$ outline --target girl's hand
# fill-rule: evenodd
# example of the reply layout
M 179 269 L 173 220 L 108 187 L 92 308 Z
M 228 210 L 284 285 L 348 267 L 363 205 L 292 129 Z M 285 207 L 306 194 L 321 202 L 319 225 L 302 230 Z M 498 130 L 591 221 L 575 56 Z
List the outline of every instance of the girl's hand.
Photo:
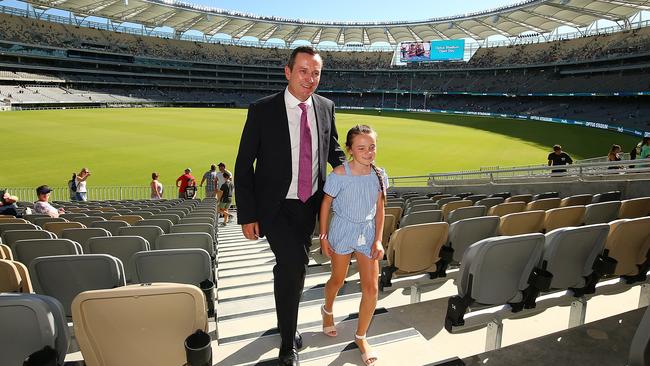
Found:
M 326 238 L 322 238 L 321 240 L 320 238 L 321 252 L 321 253 L 325 255 L 330 259 L 334 252 L 331 247 L 328 239 Z
M 371 248 L 371 258 L 375 260 L 382 260 L 384 257 L 385 252 L 382 244 L 380 240 L 376 240 L 373 244 Z

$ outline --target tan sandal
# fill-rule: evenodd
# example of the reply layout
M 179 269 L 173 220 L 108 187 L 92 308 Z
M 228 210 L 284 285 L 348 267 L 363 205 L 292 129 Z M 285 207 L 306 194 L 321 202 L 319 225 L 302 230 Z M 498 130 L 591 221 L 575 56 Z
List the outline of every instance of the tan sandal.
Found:
M 370 350 L 370 351 L 361 354 L 361 357 L 364 363 L 364 365 L 369 366 L 374 366 L 378 359 L 378 355 L 374 350 Z M 360 336 L 355 334 L 355 338 L 358 340 L 364 340 L 366 339 L 366 335 Z
M 324 323 L 324 319 L 323 322 L 323 333 L 328 336 L 332 337 L 336 337 L 337 335 L 337 330 L 335 326 L 325 326 Z M 322 305 L 320 309 L 321 310 L 321 314 L 323 317 L 328 316 L 333 316 L 333 312 L 329 312 L 325 310 L 324 305 Z

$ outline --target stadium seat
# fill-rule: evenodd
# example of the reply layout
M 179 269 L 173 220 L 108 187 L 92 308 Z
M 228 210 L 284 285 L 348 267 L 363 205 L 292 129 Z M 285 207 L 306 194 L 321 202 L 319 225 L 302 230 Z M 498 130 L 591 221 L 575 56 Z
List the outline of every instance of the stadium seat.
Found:
M 444 221 L 448 221 L 449 215 L 454 211 L 461 208 L 466 207 L 472 206 L 472 202 L 468 200 L 460 200 L 458 201 L 452 201 L 444 204 L 439 208 L 442 212 L 443 218 Z
M 406 210 L 405 211 L 405 215 L 417 212 L 424 211 L 437 210 L 439 209 L 438 204 L 432 203 L 418 203 L 416 204 L 411 206 Z
M 33 220 L 33 223 L 38 226 L 43 227 L 44 227 L 46 223 L 68 222 L 69 221 L 61 217 L 52 217 L 46 216 L 48 217 L 38 217 Z
M 189 210 L 177 209 L 168 209 L 163 212 L 160 213 L 162 214 L 173 215 L 177 215 L 181 219 L 188 215 L 190 212 Z
M 560 202 L 561 202 L 560 198 L 542 198 L 533 201 L 527 204 L 525 210 L 530 211 L 542 210 L 544 211 L 560 207 Z
M 160 227 L 163 231 L 165 233 L 170 233 L 172 228 L 173 224 L 170 220 L 164 219 L 146 219 L 137 222 L 133 225 L 136 226 L 156 226 Z
M 452 253 L 442 248 L 447 241 L 449 225 L 445 222 L 418 224 L 398 229 L 392 234 L 386 253 L 388 264 L 381 269 L 380 288 L 391 286 L 392 275 L 408 275 L 428 273 L 431 278 L 446 277 L 445 271 L 452 258 Z
M 593 198 L 593 194 L 579 194 L 581 195 L 576 195 L 568 197 L 562 199 L 560 203 L 560 207 L 577 206 L 584 206 L 591 203 Z
M 595 203 L 589 204 L 585 206 L 585 225 L 588 225 L 600 223 L 607 223 L 613 221 L 617 219 L 621 203 L 620 201 L 605 201 L 607 202 Z
M 544 224 L 544 231 L 549 232 L 557 228 L 575 226 L 580 226 L 584 224 L 585 206 L 573 206 L 569 207 L 563 207 L 547 210 L 545 215 Z
M 618 276 L 622 276 L 630 283 L 646 279 L 646 274 L 650 268 L 649 252 L 650 248 L 650 217 L 643 217 L 632 219 L 621 219 L 613 221 L 609 223 L 610 229 L 605 248 L 609 251 L 609 256 L 615 259 L 618 263 L 614 274 Z
M 473 202 L 473 204 L 475 204 L 480 200 L 487 198 L 487 195 L 483 194 L 478 194 L 474 195 L 470 195 L 464 199 L 469 200 Z
M 13 254 L 11 249 L 8 245 L 4 244 L 0 244 L 0 259 L 11 260 L 13 260 Z
M 513 213 L 521 212 L 525 211 L 526 203 L 522 202 L 513 202 L 509 203 L 503 203 L 495 205 L 489 208 L 487 214 L 491 216 L 502 216 Z M 478 205 L 481 201 L 477 202 L 477 206 Z
M 86 226 L 78 222 L 48 222 L 43 225 L 43 229 L 56 235 L 61 238 L 63 230 L 67 229 L 78 228 L 86 228 Z
M 441 210 L 443 208 L 441 207 L 448 203 L 463 200 L 459 197 L 455 196 L 450 196 L 452 197 L 443 197 L 439 199 L 435 202 L 438 206 Z
M 629 354 L 628 366 L 646 366 L 650 364 L 650 306 L 646 310 L 642 319 L 638 326 L 636 331 L 632 339 Z
M 112 220 L 126 221 L 129 225 L 133 225 L 135 222 L 143 220 L 143 217 L 138 215 L 132 215 L 128 214 L 130 215 L 126 215 L 114 216 L 109 219 Z
M 20 240 L 15 243 L 13 248 L 15 260 L 20 261 L 28 267 L 35 258 L 47 256 L 66 255 L 76 255 L 83 254 L 81 246 L 77 243 L 67 239 L 31 239 L 29 240 Z
M 131 283 L 134 276 L 134 270 L 131 266 L 131 259 L 135 253 L 143 251 L 150 251 L 150 244 L 143 238 L 139 236 L 112 236 L 110 237 L 97 237 L 91 238 L 87 241 L 87 245 L 91 254 L 107 254 L 116 257 L 122 261 L 126 275 L 126 279 L 127 283 Z
M 30 223 L 0 223 L 0 235 L 3 235 L 5 231 L 14 230 L 40 230 L 40 227 Z
M 212 279 L 212 270 L 209 252 L 203 249 L 195 248 L 190 248 L 186 249 L 172 249 L 138 252 L 132 257 L 134 272 L 134 283 L 144 283 L 163 282 L 192 284 L 197 286 L 205 280 Z
M 400 222 L 400 228 L 406 227 L 412 225 L 437 222 L 441 221 L 442 217 L 442 211 L 438 210 L 429 210 L 425 211 L 412 212 L 404 216 Z
M 200 232 L 184 232 L 182 233 L 173 233 L 160 235 L 157 240 L 155 246 L 157 250 L 172 249 L 186 249 L 195 248 L 202 249 L 208 252 L 214 260 L 216 253 L 212 240 L 212 239 L 208 233 Z
M 383 244 L 385 250 L 387 250 L 389 241 L 391 236 L 396 229 L 397 227 L 397 221 L 394 215 L 385 215 L 384 218 L 384 226 L 382 236 L 382 246 Z
M 53 239 L 58 238 L 54 234 L 47 231 L 41 230 L 37 230 L 34 229 L 30 230 L 8 230 L 3 233 L 1 237 L 3 243 L 7 245 L 11 248 L 13 254 L 13 247 L 15 243 L 19 240 L 36 239 Z
M 501 217 L 498 231 L 500 235 L 504 235 L 509 236 L 541 232 L 543 228 L 545 216 L 545 211 L 538 210 L 534 211 L 519 212 L 505 215 Z
M 628 219 L 642 217 L 650 215 L 650 197 L 640 197 L 642 198 L 637 198 L 625 200 L 621 201 L 621 208 L 620 206 L 618 217 L 622 219 Z
M 114 212 L 116 209 L 112 207 L 99 207 L 97 208 L 99 211 L 106 212 Z
M 209 224 L 215 226 L 215 222 L 214 219 L 207 217 L 185 217 L 181 219 L 180 224 Z
M 621 199 L 621 192 L 619 191 L 609 191 L 611 192 L 607 192 L 599 194 L 594 195 L 591 203 L 599 203 L 611 201 L 620 201 Z
M 535 266 L 539 263 L 544 245 L 545 235 L 537 233 L 513 236 L 495 237 L 484 239 L 470 246 L 463 255 L 456 283 L 459 295 L 449 298 L 445 322 L 445 328 L 451 332 L 453 326 L 464 325 L 464 315 L 467 309 L 474 304 L 483 305 L 504 305 L 509 304 L 515 312 L 523 309 L 525 298 L 525 293 L 529 287 L 529 279 L 534 272 Z
M 153 215 L 150 219 L 166 219 L 170 221 L 175 225 L 179 223 L 181 219 L 180 215 L 174 214 L 170 214 L 164 213 L 166 214 L 157 214 Z
M 51 296 L 60 301 L 67 317 L 72 317 L 71 306 L 74 299 L 79 293 L 90 290 L 109 289 L 125 286 L 125 275 L 122 263 L 119 259 L 105 254 L 85 254 L 83 255 L 68 255 L 52 256 L 36 258 L 29 266 L 29 271 L 32 277 L 32 281 L 35 293 Z M 115 314 L 112 311 L 106 314 Z
M 112 236 L 110 232 L 105 229 L 101 228 L 72 228 L 68 229 L 63 229 L 61 237 L 65 239 L 69 239 L 78 243 L 81 245 L 84 253 L 89 253 L 89 248 L 87 242 L 90 238 L 97 237 L 105 237 Z
M 485 216 L 487 212 L 487 208 L 484 206 L 470 206 L 466 207 L 462 207 L 454 210 L 448 215 L 447 221 L 450 225 L 455 222 L 464 219 Z
M 438 194 L 433 196 L 429 199 L 435 203 L 438 203 L 439 199 L 451 197 L 453 196 L 450 194 Z
M 23 218 L 31 223 L 34 223 L 35 220 L 39 218 L 43 218 L 50 217 L 49 215 L 45 214 L 29 214 L 31 215 L 27 215 L 23 216 Z
M 171 227 L 171 233 L 206 233 L 210 235 L 213 241 L 216 245 L 217 239 L 215 236 L 215 227 L 209 224 L 179 224 Z
M 401 219 L 402 215 L 402 211 L 403 211 L 401 207 L 385 207 L 385 214 L 394 215 L 399 224 L 399 222 Z
M 506 203 L 515 202 L 523 202 L 527 204 L 533 200 L 533 195 L 531 194 L 520 194 L 522 195 L 517 195 L 509 197 L 505 200 Z
M 509 192 L 497 192 L 499 193 L 494 193 L 489 195 L 488 198 L 492 198 L 499 197 L 504 199 L 504 200 L 510 197 L 511 195 L 511 193 Z
M 501 197 L 487 197 L 489 198 L 484 198 L 479 200 L 475 202 L 475 205 L 479 205 L 484 206 L 488 209 L 488 213 L 493 206 L 504 203 L 505 199 Z
M 452 223 L 449 228 L 449 236 L 447 245 L 453 249 L 453 258 L 454 262 L 459 264 L 466 249 L 473 244 L 479 241 L 496 235 L 500 220 L 499 216 L 485 216 L 465 219 Z
M 399 200 L 387 200 L 385 204 L 385 207 L 398 207 L 403 208 L 404 204 L 403 201 Z
M 197 330 L 208 331 L 207 313 L 203 293 L 194 285 L 157 283 L 149 285 L 135 285 L 106 290 L 87 291 L 80 294 L 75 298 L 72 307 L 75 334 L 86 364 L 90 366 L 137 365 L 186 365 L 184 342 L 186 338 Z M 105 314 L 113 314 L 109 318 Z
M 123 227 L 119 229 L 119 236 L 139 236 L 145 239 L 149 244 L 151 250 L 157 249 L 156 244 L 157 238 L 164 233 L 160 227 L 156 226 L 132 226 L 128 227 Z
M 9 223 L 30 223 L 26 220 L 21 218 L 11 217 L 12 216 L 3 217 L 3 215 L 0 215 L 0 224 Z
M 0 293 L 4 292 L 19 293 L 32 293 L 33 289 L 30 277 L 26 266 L 20 262 L 9 260 L 0 260 Z
M 553 276 L 550 285 L 550 289 L 562 290 L 573 289 L 575 297 L 579 297 L 586 293 L 594 293 L 596 284 L 602 276 L 609 273 L 597 273 L 597 262 L 604 259 L 599 258 L 603 252 L 609 231 L 609 224 L 597 224 L 579 227 L 565 227 L 554 230 L 546 234 L 544 249 L 539 266 L 550 272 Z
M 91 227 L 103 228 L 110 232 L 113 236 L 117 236 L 121 227 L 125 227 L 130 226 L 127 222 L 119 220 L 108 220 L 106 221 L 96 221 L 91 224 Z M 136 225 L 141 222 L 143 221 L 136 221 Z
M 88 216 L 86 217 L 78 217 L 73 221 L 79 222 L 83 224 L 88 228 L 93 227 L 91 223 L 98 221 L 108 221 L 102 217 L 96 216 Z
M 559 197 L 559 193 L 557 192 L 543 192 L 545 193 L 540 193 L 533 196 L 533 199 L 534 201 L 539 200 L 551 198 L 557 198 Z
M 56 299 L 46 296 L 31 294 L 18 294 L 2 293 L 0 297 L 0 323 L 3 327 L 0 331 L 0 353 L 4 365 L 31 365 L 35 363 L 23 363 L 29 356 L 49 346 L 54 352 L 50 355 L 54 358 L 43 362 L 42 365 L 63 365 L 69 347 L 70 337 L 68 326 L 61 305 Z
M 66 220 L 70 221 L 79 222 L 75 219 L 78 218 L 83 217 L 87 217 L 88 215 L 84 213 L 64 213 L 66 214 L 61 214 L 59 217 L 65 218 Z
M 150 211 L 138 210 L 135 210 L 129 214 L 132 215 L 137 215 L 143 218 L 144 220 L 149 219 L 152 217 L 153 217 L 154 213 Z

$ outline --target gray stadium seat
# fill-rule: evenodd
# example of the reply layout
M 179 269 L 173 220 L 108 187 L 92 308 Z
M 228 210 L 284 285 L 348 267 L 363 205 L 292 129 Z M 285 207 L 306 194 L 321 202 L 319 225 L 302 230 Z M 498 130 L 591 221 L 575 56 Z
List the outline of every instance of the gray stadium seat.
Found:
M 181 219 L 188 215 L 190 212 L 189 210 L 177 209 L 168 209 L 164 211 L 159 214 L 171 214 L 178 215 Z
M 139 236 L 113 236 L 111 237 L 96 237 L 88 240 L 87 245 L 91 254 L 107 254 L 116 257 L 122 261 L 125 270 L 127 283 L 131 282 L 134 275 L 131 265 L 131 259 L 135 253 L 150 250 L 149 243 L 143 238 Z
M 29 223 L 0 223 L 0 235 L 2 235 L 5 231 L 12 230 L 40 230 L 41 228 L 33 224 Z
M 151 250 L 157 249 L 156 246 L 156 241 L 159 236 L 164 234 L 163 230 L 157 226 L 131 226 L 129 227 L 124 227 L 120 228 L 119 232 L 119 236 L 138 236 L 142 237 L 148 241 Z
M 215 222 L 214 219 L 207 217 L 185 217 L 181 219 L 180 223 L 183 224 L 199 224 L 201 223 L 206 224 L 210 224 L 214 226 Z
M 487 208 L 484 206 L 469 206 L 465 207 L 458 208 L 450 212 L 448 217 L 446 221 L 450 224 L 460 220 L 477 217 L 484 216 L 487 212 Z
M 465 199 L 468 200 L 472 201 L 474 205 L 475 204 L 480 200 L 487 198 L 487 195 L 483 194 L 474 194 L 476 195 L 471 195 L 466 197 Z
M 112 236 L 110 232 L 105 229 L 101 228 L 71 228 L 63 230 L 62 234 L 62 238 L 67 239 L 73 240 L 81 245 L 84 253 L 90 253 L 88 248 L 87 242 L 90 238 L 97 237 L 105 237 Z
M 8 230 L 2 233 L 2 242 L 11 247 L 13 252 L 13 247 L 15 243 L 19 240 L 38 239 L 53 239 L 57 238 L 55 235 L 47 231 L 41 230 L 37 230 L 34 229 L 30 230 Z
M 506 203 L 515 202 L 521 202 L 528 203 L 532 201 L 533 199 L 533 195 L 531 194 L 519 194 L 521 195 L 517 195 L 509 197 L 505 200 Z
M 72 221 L 79 222 L 75 219 L 78 218 L 83 217 L 87 217 L 88 215 L 84 213 L 64 213 L 66 214 L 61 214 L 60 217 L 64 218 L 69 221 Z
M 434 203 L 437 203 L 440 208 L 441 210 L 442 208 L 442 206 L 448 203 L 456 201 L 460 201 L 463 199 L 461 198 L 456 196 L 453 196 L 449 197 L 445 197 L 441 198 Z
M 592 199 L 592 203 L 599 203 L 611 201 L 620 201 L 621 199 L 621 192 L 619 191 L 609 191 L 611 192 L 607 192 L 594 195 Z
M 49 215 L 45 214 L 29 214 L 31 215 L 27 215 L 23 216 L 23 218 L 31 223 L 34 223 L 34 220 L 38 219 L 36 218 L 50 217 Z
M 64 218 L 60 217 L 55 218 L 47 216 L 48 217 L 39 217 L 34 219 L 33 222 L 36 225 L 43 227 L 45 223 L 56 222 L 65 222 L 69 221 Z
M 48 231 L 54 234 L 58 237 L 61 237 L 63 230 L 71 228 L 85 228 L 84 224 L 77 222 L 46 222 L 43 226 L 43 230 Z
M 650 364 L 650 307 L 647 307 L 643 317 L 632 340 L 629 353 L 629 366 L 646 366 Z
M 534 195 L 533 200 L 538 200 L 552 198 L 557 198 L 559 197 L 559 193 L 557 192 L 545 192 L 541 193 Z
M 132 259 L 132 266 L 134 269 L 134 274 L 133 283 L 139 283 L 165 282 L 191 284 L 197 286 L 202 282 L 212 278 L 211 258 L 208 252 L 202 249 L 194 248 L 187 249 L 173 249 L 137 252 Z
M 79 244 L 68 239 L 31 239 L 29 240 L 19 240 L 14 245 L 15 260 L 21 262 L 29 267 L 30 263 L 36 258 L 45 256 L 68 255 L 78 255 L 83 253 L 82 248 Z
M 215 231 L 215 227 L 209 224 L 180 224 L 174 225 L 171 229 L 171 233 L 192 233 L 197 232 L 210 234 L 211 237 L 214 243 L 216 243 Z
M 47 296 L 31 294 L 16 294 L 2 293 L 0 297 L 0 323 L 2 327 L 0 331 L 0 356 L 3 365 L 23 365 L 23 361 L 32 354 L 48 346 L 57 351 L 58 357 L 55 362 L 60 365 L 64 364 L 70 340 L 69 330 L 61 303 L 55 299 Z
M 210 254 L 211 258 L 215 258 L 216 255 L 212 239 L 209 234 L 198 232 L 191 232 L 189 233 L 173 233 L 161 235 L 157 240 L 156 247 L 158 250 L 169 249 L 174 249 L 197 248 L 206 250 Z
M 118 258 L 104 254 L 86 254 L 82 255 L 67 255 L 43 257 L 35 259 L 29 266 L 29 270 L 34 288 L 36 293 L 51 296 L 60 301 L 68 318 L 72 316 L 70 306 L 75 297 L 81 292 L 100 289 L 110 289 L 125 285 L 125 275 L 122 263 Z
M 180 215 L 174 214 L 168 214 L 166 213 L 164 214 L 160 213 L 162 214 L 157 214 L 153 215 L 150 219 L 165 219 L 169 220 L 175 225 L 179 223 L 181 219 Z
M 79 222 L 83 224 L 87 227 L 92 227 L 92 223 L 98 221 L 105 221 L 107 220 L 102 217 L 96 216 L 89 216 L 85 217 L 78 217 L 73 221 Z
M 475 205 L 479 205 L 484 206 L 489 210 L 491 207 L 504 203 L 505 199 L 502 197 L 487 197 L 489 198 L 484 198 L 479 200 L 475 202 Z
M 119 234 L 119 230 L 121 227 L 125 227 L 130 226 L 127 222 L 119 220 L 109 220 L 105 221 L 97 221 L 92 223 L 90 227 L 96 227 L 103 228 L 109 231 L 113 236 L 117 236 Z M 139 221 L 137 222 L 141 222 L 143 221 Z
M 425 211 L 412 212 L 404 216 L 400 222 L 400 228 L 406 227 L 412 225 L 427 223 L 438 222 L 442 221 L 442 211 L 438 210 L 429 210 Z
M 405 212 L 406 215 L 413 213 L 422 211 L 439 210 L 439 208 L 438 204 L 432 203 L 427 203 L 419 204 L 419 203 L 409 207 Z
M 454 250 L 453 255 L 453 261 L 459 264 L 466 249 L 473 244 L 479 241 L 496 235 L 500 220 L 499 216 L 483 216 L 465 219 L 451 223 L 449 230 L 448 246 Z
M 164 219 L 144 219 L 146 220 L 139 221 L 134 224 L 134 226 L 156 226 L 160 227 L 163 231 L 165 233 L 170 233 L 172 228 L 173 224 L 170 220 Z
M 594 203 L 584 206 L 586 207 L 585 214 L 585 225 L 588 225 L 600 223 L 607 223 L 616 220 L 618 217 L 618 213 L 621 205 L 620 201 L 607 201 L 599 203 Z

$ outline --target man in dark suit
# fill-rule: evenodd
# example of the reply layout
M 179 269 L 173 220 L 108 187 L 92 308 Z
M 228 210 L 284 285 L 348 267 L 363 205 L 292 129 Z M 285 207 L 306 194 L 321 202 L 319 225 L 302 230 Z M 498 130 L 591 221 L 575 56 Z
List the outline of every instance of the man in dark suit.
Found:
M 336 168 L 346 158 L 337 141 L 333 102 L 314 93 L 319 83 L 322 66 L 322 58 L 312 47 L 302 46 L 293 50 L 285 70 L 288 85 L 285 91 L 260 99 L 250 105 L 246 122 L 242 135 L 235 167 L 235 190 L 237 197 L 237 207 L 238 221 L 246 238 L 253 241 L 265 235 L 276 258 L 274 269 L 274 291 L 279 330 L 282 340 L 279 356 L 280 365 L 299 365 L 295 341 L 299 303 L 302 294 L 307 266 L 309 260 L 308 253 L 317 213 L 321 204 L 327 163 Z

